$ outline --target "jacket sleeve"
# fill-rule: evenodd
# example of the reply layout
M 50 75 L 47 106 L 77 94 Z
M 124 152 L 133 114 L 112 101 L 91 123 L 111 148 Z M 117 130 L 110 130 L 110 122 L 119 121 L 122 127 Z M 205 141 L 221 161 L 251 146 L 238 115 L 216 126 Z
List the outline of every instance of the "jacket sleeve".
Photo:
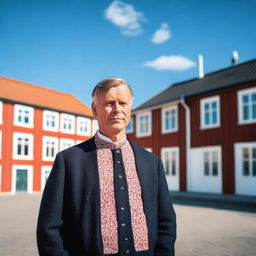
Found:
M 40 208 L 39 213 L 37 227 L 37 243 L 40 256 L 68 256 L 69 254 L 64 248 L 63 237 L 62 239 L 61 231 L 63 223 L 62 215 L 63 205 L 64 190 L 65 172 L 65 162 L 61 154 L 57 154 L 51 173 L 47 181 L 43 194 Z
M 167 184 L 164 171 L 163 165 L 161 159 L 159 159 L 158 168 L 158 235 L 156 245 L 154 251 L 154 256 L 175 256 L 175 250 L 174 245 L 176 238 L 176 216 L 171 202 L 170 195 Z

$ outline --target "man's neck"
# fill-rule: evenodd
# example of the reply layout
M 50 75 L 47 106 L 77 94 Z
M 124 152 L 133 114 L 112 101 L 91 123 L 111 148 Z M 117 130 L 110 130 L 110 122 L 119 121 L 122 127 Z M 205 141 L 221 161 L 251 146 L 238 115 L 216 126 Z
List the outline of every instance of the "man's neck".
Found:
M 126 134 L 124 133 L 115 134 L 107 135 L 101 131 L 99 129 L 98 133 L 99 137 L 104 140 L 112 143 L 117 143 L 125 140 L 126 138 Z

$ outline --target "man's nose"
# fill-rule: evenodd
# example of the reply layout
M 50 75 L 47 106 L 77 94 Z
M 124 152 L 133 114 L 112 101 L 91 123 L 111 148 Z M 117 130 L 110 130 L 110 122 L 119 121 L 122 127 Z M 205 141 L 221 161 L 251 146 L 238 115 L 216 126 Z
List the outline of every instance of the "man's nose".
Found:
M 113 111 L 118 112 L 121 110 L 121 107 L 119 103 L 117 102 L 113 104 Z

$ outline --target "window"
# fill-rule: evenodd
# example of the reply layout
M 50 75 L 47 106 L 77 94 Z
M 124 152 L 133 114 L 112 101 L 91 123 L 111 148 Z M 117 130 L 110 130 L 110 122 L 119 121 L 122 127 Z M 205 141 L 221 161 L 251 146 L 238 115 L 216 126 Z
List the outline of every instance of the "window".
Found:
M 97 131 L 99 129 L 98 122 L 97 120 L 92 120 L 92 135 L 94 135 Z
M 219 152 L 217 151 L 212 151 L 208 150 L 210 151 L 205 151 L 203 152 L 204 166 L 204 176 L 218 176 L 219 174 Z
M 29 160 L 33 160 L 33 134 L 15 132 L 13 134 L 13 159 Z
M 47 180 L 50 174 L 51 170 L 51 166 L 42 166 L 41 173 L 41 190 L 42 192 L 44 188 Z
M 23 192 L 32 193 L 33 191 L 33 166 L 27 165 L 13 165 L 12 170 L 12 193 L 14 194 L 18 192 Z
M 242 150 L 242 172 L 243 176 L 256 176 L 256 147 L 243 147 Z
M 4 123 L 3 122 L 3 104 L 0 100 L 0 124 Z
M 87 136 L 91 136 L 91 120 L 89 118 L 81 117 L 77 117 L 77 133 L 78 135 Z
M 253 88 L 244 90 L 238 92 L 238 112 L 239 118 L 238 116 L 239 122 L 240 124 L 255 123 L 256 121 L 256 87 Z
M 45 161 L 53 161 L 58 151 L 58 138 L 54 137 L 47 136 L 43 136 L 43 140 L 42 159 Z
M 202 129 L 219 127 L 220 125 L 220 98 L 219 96 L 215 96 L 215 97 L 206 98 L 201 100 L 201 127 Z
M 74 134 L 75 132 L 75 116 L 67 114 L 62 113 L 61 116 L 61 129 L 60 127 L 61 132 L 70 134 Z
M 26 106 L 22 105 L 15 104 L 14 107 L 14 125 L 16 126 L 20 126 L 28 128 L 33 128 L 34 124 L 34 109 L 31 107 Z
M 67 139 L 61 138 L 60 141 L 60 150 L 64 150 L 74 145 L 75 143 L 75 141 L 71 139 Z
M 134 129 L 133 126 L 134 126 L 133 122 L 133 118 L 131 115 L 130 121 L 126 128 L 126 133 L 133 133 Z
M 140 113 L 136 115 L 136 135 L 137 137 L 150 136 L 152 132 L 151 123 L 151 112 L 147 112 L 145 113 Z
M 57 132 L 59 129 L 59 114 L 57 112 L 45 110 L 43 112 L 43 129 L 49 131 L 53 131 Z
M 178 148 L 176 147 L 172 147 L 168 148 L 163 148 L 161 154 L 162 159 L 166 175 L 169 176 L 176 176 L 178 173 Z
M 162 133 L 174 132 L 178 130 L 178 107 L 176 106 L 170 106 L 172 107 L 164 108 L 162 110 Z

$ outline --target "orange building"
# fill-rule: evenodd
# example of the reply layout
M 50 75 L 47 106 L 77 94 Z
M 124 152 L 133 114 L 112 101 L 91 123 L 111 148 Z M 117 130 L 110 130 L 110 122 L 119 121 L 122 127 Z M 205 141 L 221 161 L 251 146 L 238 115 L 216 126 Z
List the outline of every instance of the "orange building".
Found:
M 92 136 L 97 128 L 97 121 L 93 119 L 91 110 L 85 105 L 72 95 L 53 90 L 39 86 L 30 84 L 4 77 L 0 77 L 0 193 L 8 193 L 25 192 L 29 193 L 42 191 L 46 180 L 49 175 L 55 156 L 59 151 L 85 140 Z

